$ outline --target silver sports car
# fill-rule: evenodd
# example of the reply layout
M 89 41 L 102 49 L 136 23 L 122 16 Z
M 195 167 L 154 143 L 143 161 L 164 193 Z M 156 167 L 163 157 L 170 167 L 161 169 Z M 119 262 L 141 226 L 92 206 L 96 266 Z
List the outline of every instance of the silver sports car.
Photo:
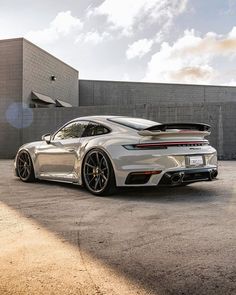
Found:
M 54 133 L 43 135 L 42 141 L 25 144 L 18 151 L 15 160 L 15 168 L 16 174 L 22 181 L 29 182 L 41 179 L 64 182 L 68 182 L 85 186 L 92 193 L 98 195 L 112 194 L 116 187 L 147 186 L 178 186 L 200 181 L 211 181 L 217 177 L 217 152 L 204 137 L 210 135 L 210 125 L 195 123 L 167 123 L 163 124 L 144 119 L 119 116 L 89 116 L 77 118 L 67 123 Z

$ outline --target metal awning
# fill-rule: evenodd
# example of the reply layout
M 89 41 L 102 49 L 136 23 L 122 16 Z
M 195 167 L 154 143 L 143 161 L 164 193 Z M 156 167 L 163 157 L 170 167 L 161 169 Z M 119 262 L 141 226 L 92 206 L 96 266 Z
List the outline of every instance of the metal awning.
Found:
M 72 105 L 66 102 L 59 99 L 56 99 L 56 106 L 61 107 L 72 107 Z
M 42 94 L 32 91 L 33 97 L 32 95 L 32 100 L 36 101 L 38 100 L 44 103 L 49 104 L 56 104 L 56 102 L 50 97 L 46 95 Z

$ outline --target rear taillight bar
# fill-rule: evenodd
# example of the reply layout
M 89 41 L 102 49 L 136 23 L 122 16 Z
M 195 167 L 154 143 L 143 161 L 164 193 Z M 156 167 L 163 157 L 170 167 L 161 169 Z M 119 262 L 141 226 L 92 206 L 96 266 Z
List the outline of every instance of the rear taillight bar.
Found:
M 148 149 L 167 149 L 168 147 L 179 146 L 200 146 L 207 145 L 210 143 L 207 141 L 177 141 L 173 142 L 173 141 L 171 142 L 167 142 L 149 143 L 144 143 L 127 145 L 123 145 L 123 147 L 129 150 L 133 150 Z

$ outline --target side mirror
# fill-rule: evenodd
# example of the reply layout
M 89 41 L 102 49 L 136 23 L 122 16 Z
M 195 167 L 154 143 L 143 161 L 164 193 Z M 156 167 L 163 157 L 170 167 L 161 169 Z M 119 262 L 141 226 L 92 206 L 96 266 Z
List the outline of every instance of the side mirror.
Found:
M 48 145 L 51 141 L 51 134 L 46 134 L 42 136 L 42 140 L 46 142 Z

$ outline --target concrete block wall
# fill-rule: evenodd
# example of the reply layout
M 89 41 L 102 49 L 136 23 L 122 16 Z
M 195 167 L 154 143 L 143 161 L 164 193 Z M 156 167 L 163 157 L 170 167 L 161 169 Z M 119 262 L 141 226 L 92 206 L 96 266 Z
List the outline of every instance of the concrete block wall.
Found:
M 54 100 L 58 98 L 64 101 L 69 103 L 73 106 L 78 106 L 78 71 L 64 63 L 45 51 L 28 41 L 22 38 L 23 46 L 23 101 L 28 105 L 31 98 L 31 92 L 34 91 L 47 95 L 53 98 Z M 56 81 L 52 81 L 50 77 L 55 74 Z
M 0 158 L 7 158 L 15 153 L 16 147 L 20 145 L 22 141 L 20 129 L 17 129 L 15 126 L 21 127 L 22 123 L 21 121 L 22 117 L 20 112 L 18 112 L 21 103 L 22 93 L 22 69 L 23 65 L 22 58 L 22 39 L 10 39 L 8 40 L 0 40 Z
M 64 108 L 52 109 L 33 109 L 33 115 L 34 119 L 31 126 L 23 129 L 22 136 L 22 143 L 40 140 L 42 135 L 49 132 L 53 132 L 59 128 L 64 123 L 77 117 L 91 115 L 122 115 L 146 118 L 159 122 L 202 122 L 210 124 L 212 127 L 212 132 L 209 138 L 211 144 L 218 150 L 219 159 L 236 159 L 236 134 L 235 130 L 236 124 L 236 118 L 235 114 L 236 110 L 236 103 L 231 102 L 229 103 L 223 103 L 179 104 L 146 104 L 130 105 L 104 106 L 95 106 L 81 107 L 68 109 Z
M 220 86 L 214 86 L 174 84 L 152 83 L 128 82 L 106 81 L 84 80 L 80 80 L 79 84 L 80 100 L 79 106 L 99 105 L 140 104 L 153 104 L 170 102 L 179 103 L 224 102 L 229 102 L 233 101 L 236 102 L 236 87 Z

